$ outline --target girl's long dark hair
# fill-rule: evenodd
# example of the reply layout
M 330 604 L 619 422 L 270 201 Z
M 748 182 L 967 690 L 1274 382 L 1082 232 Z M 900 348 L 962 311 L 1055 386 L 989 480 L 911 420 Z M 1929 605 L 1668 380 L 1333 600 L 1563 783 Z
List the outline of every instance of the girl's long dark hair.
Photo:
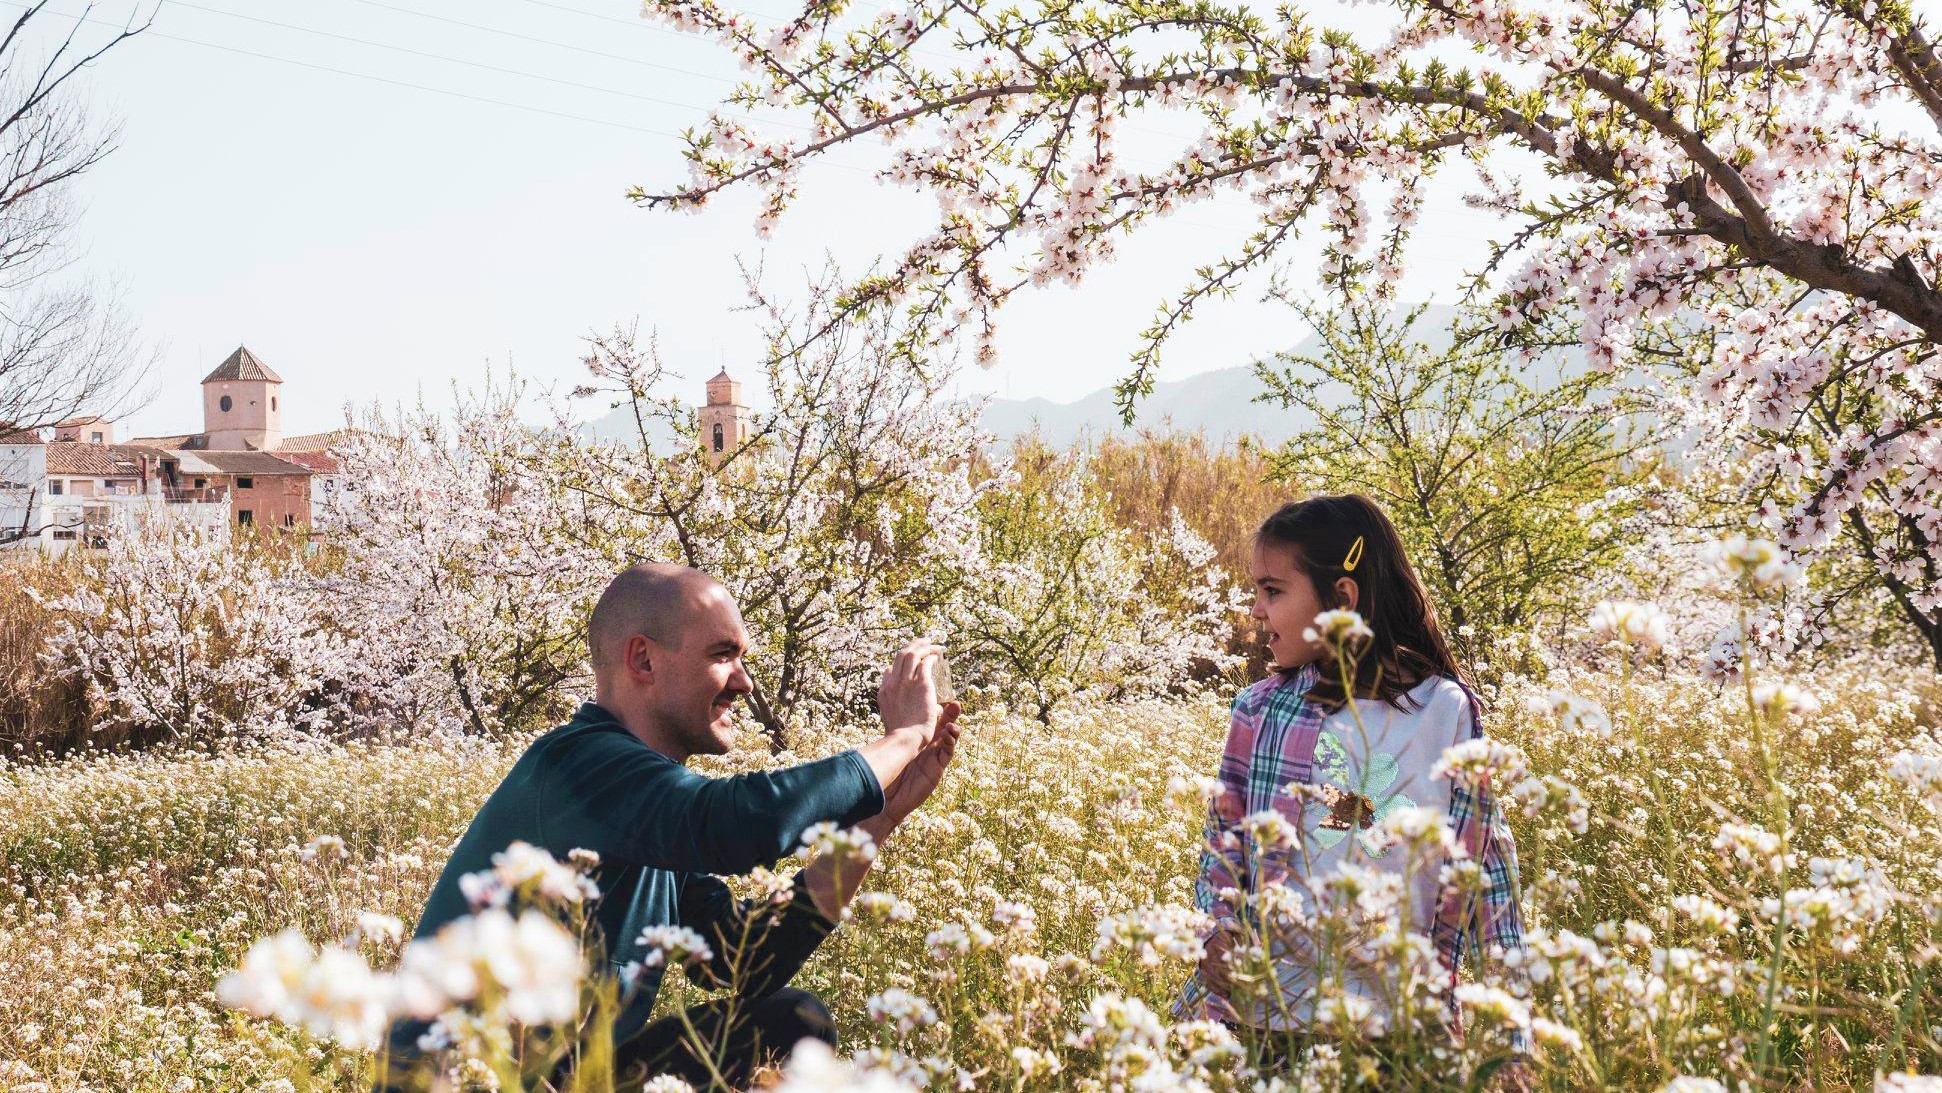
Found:
M 1256 545 L 1283 547 L 1291 551 L 1296 567 L 1311 579 L 1325 609 L 1347 607 L 1333 586 L 1346 575 L 1359 587 L 1356 607 L 1375 635 L 1360 652 L 1353 682 L 1357 700 L 1372 698 L 1402 708 L 1411 689 L 1435 675 L 1461 680 L 1462 674 L 1441 632 L 1435 608 L 1409 561 L 1398 532 L 1380 506 L 1364 495 L 1322 495 L 1284 505 L 1265 520 L 1256 533 Z M 1329 655 L 1311 695 L 1326 706 L 1337 709 L 1347 701 L 1340 672 Z M 1363 544 L 1352 570 L 1344 567 L 1359 537 Z

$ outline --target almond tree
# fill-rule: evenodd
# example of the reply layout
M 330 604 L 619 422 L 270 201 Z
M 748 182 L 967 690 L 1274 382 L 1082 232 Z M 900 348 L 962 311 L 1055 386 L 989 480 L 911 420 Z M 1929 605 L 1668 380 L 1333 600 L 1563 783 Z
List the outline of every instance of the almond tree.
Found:
M 368 718 L 406 726 L 455 716 L 473 731 L 536 726 L 564 715 L 568 686 L 586 692 L 591 682 L 584 642 L 585 618 L 618 566 L 585 543 L 586 497 L 568 489 L 551 474 L 559 451 L 574 446 L 564 431 L 535 429 L 517 420 L 519 388 L 512 385 L 462 399 L 448 421 L 423 408 L 390 416 L 375 415 L 337 452 L 354 491 L 340 491 L 328 515 L 342 566 L 322 583 L 319 607 L 358 642 L 347 685 L 354 711 Z
M 52 669 L 85 678 L 101 735 L 192 741 L 231 735 L 265 736 L 330 728 L 332 682 L 351 655 L 348 643 L 318 611 L 300 555 L 269 541 L 233 541 L 226 525 L 211 530 L 178 521 L 159 521 L 139 531 L 113 531 L 102 549 L 80 562 L 68 590 L 57 596 L 34 595 L 54 621 L 41 655 Z
M 958 677 L 1049 724 L 1055 711 L 1079 701 L 1122 701 L 1166 694 L 1234 668 L 1243 660 L 1225 649 L 1233 624 L 1245 607 L 1241 592 L 1215 561 L 1216 550 L 1172 510 L 1161 528 L 1143 532 L 1115 525 L 1107 498 L 1083 453 L 1058 454 L 1039 448 L 1024 450 L 1003 488 L 987 492 L 979 507 L 978 563 L 966 569 L 947 630 Z
M 1942 179 L 1942 59 L 1906 0 L 1709 0 L 1655 5 L 1599 0 L 1388 0 L 1384 24 L 1352 35 L 1285 6 L 1272 14 L 1218 0 L 1060 0 L 1006 7 L 926 0 L 870 17 L 814 0 L 790 21 L 769 27 L 709 0 L 646 0 L 648 15 L 717 39 L 743 62 L 749 77 L 688 141 L 689 181 L 637 199 L 655 207 L 695 209 L 731 186 L 761 191 L 763 228 L 788 208 L 807 165 L 827 151 L 864 139 L 890 145 L 883 178 L 936 196 L 937 226 L 850 290 L 848 308 L 901 303 L 913 318 L 902 348 L 913 355 L 963 336 L 989 361 L 998 309 L 1024 287 L 1080 279 L 1147 222 L 1220 193 L 1244 194 L 1261 205 L 1259 228 L 1162 302 L 1120 391 L 1127 404 L 1149 387 L 1162 345 L 1201 301 L 1235 291 L 1308 228 L 1325 237 L 1323 281 L 1395 283 L 1428 186 L 1459 161 L 1478 172 L 1475 201 L 1517 224 L 1476 283 L 1507 336 L 1564 312 L 1594 363 L 1614 370 L 1639 362 L 1656 326 L 1698 312 L 1723 331 L 1693 388 L 1721 406 L 1720 457 L 1798 460 L 1800 481 L 1761 513 L 1787 548 L 1801 553 L 1857 545 L 1942 664 L 1942 296 L 1935 287 L 1941 226 L 1928 198 Z M 1175 142 L 1128 133 L 1160 114 L 1188 120 L 1193 135 Z M 782 110 L 807 133 L 763 134 L 740 109 Z

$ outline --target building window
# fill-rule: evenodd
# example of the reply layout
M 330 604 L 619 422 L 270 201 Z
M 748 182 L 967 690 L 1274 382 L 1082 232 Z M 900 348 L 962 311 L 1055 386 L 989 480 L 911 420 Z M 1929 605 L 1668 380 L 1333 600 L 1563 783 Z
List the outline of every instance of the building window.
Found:
M 294 514 L 286 514 L 284 517 L 284 527 L 294 527 Z
M 206 478 L 195 478 L 193 481 L 193 488 L 200 489 L 206 488 L 207 482 Z
M 53 531 L 53 539 L 61 541 L 73 541 L 77 539 L 78 535 L 77 530 L 70 528 L 58 528 Z
M 278 409 L 278 402 L 277 397 L 273 395 L 270 400 L 270 408 L 273 412 Z
M 724 433 L 722 423 L 713 424 L 712 443 L 714 452 L 720 452 L 724 450 Z
M 99 444 L 104 443 L 104 433 L 98 431 L 90 432 L 90 439 L 91 443 Z
M 245 490 L 249 489 L 253 489 L 253 478 L 249 477 L 240 477 L 236 479 L 236 488 Z
M 59 480 L 50 480 L 48 484 L 48 491 L 50 495 L 61 495 L 64 493 L 65 483 Z
M 253 511 L 248 509 L 243 509 L 237 511 L 237 520 L 240 525 L 253 525 Z
M 227 395 L 223 395 L 219 401 L 219 409 L 223 412 L 229 412 L 233 404 L 231 397 Z

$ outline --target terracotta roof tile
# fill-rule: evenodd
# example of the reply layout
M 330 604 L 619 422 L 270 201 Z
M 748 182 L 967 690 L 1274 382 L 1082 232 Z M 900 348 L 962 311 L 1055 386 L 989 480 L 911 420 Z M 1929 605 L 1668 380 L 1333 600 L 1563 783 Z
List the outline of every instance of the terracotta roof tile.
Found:
M 206 383 L 219 381 L 250 380 L 282 382 L 280 377 L 245 347 L 240 346 L 201 382 Z
M 131 444 L 163 450 L 190 449 L 200 448 L 205 439 L 204 434 L 178 434 L 167 436 L 131 438 Z
M 287 437 L 280 441 L 274 450 L 280 453 L 299 452 L 323 452 L 334 446 L 353 439 L 357 434 L 357 430 L 349 429 L 337 429 L 324 432 Z
M 267 452 L 247 451 L 203 451 L 198 453 L 200 460 L 214 467 L 217 472 L 225 474 L 261 475 L 310 475 L 311 469 Z
M 52 475 L 73 475 L 108 478 L 121 477 L 138 477 L 141 473 L 141 460 L 147 453 L 138 447 L 96 444 L 67 441 L 47 445 L 47 474 Z
M 307 468 L 316 473 L 335 474 L 341 470 L 341 465 L 337 458 L 327 452 L 317 451 L 286 451 L 279 448 L 274 454 L 279 458 Z

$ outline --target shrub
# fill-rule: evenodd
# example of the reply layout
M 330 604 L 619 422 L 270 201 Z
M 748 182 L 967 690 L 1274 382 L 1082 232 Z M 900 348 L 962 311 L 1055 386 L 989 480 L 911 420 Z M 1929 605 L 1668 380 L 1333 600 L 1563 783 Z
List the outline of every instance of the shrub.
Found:
M 1167 693 L 1194 680 L 1218 676 L 1239 662 L 1224 650 L 1241 603 L 1228 575 L 1213 562 L 1215 551 L 1175 510 L 1162 528 L 1134 530 L 1118 525 L 1087 457 L 1022 447 L 1006 488 L 985 492 L 978 508 L 978 550 L 964 575 L 949 618 L 949 643 L 962 680 L 1047 722 L 1055 710 L 1076 699 L 1113 701 Z

